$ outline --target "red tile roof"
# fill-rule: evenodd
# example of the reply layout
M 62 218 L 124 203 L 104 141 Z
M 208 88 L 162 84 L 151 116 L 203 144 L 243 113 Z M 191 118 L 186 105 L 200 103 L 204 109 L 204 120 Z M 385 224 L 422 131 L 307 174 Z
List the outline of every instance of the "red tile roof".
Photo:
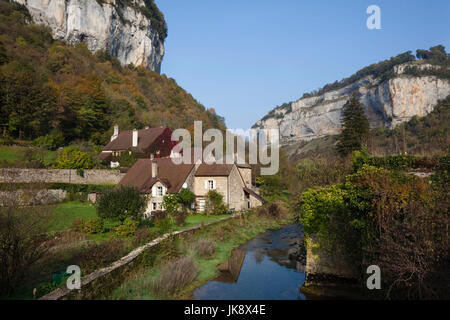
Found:
M 233 165 L 227 164 L 201 164 L 198 168 L 195 174 L 195 176 L 229 176 L 233 167 Z
M 244 186 L 243 190 L 248 193 L 252 196 L 259 200 L 263 203 L 267 202 L 266 201 L 263 197 L 258 194 L 253 190 L 249 188 L 245 187 Z
M 168 193 L 177 193 L 181 188 L 183 184 L 194 167 L 194 164 L 183 164 L 177 165 L 172 162 L 172 158 L 166 158 L 160 158 L 151 160 L 149 159 L 139 159 L 134 166 L 130 168 L 124 178 L 120 181 L 119 185 L 128 185 L 137 187 L 142 192 L 147 193 L 151 193 L 151 188 L 158 180 L 168 188 Z M 152 179 L 152 161 L 156 162 L 158 167 L 157 172 L 157 177 Z
M 159 128 L 153 128 L 137 130 L 138 132 L 138 144 L 135 150 L 139 152 L 144 152 L 144 150 L 150 147 L 161 134 L 168 128 L 164 127 Z M 132 148 L 132 140 L 133 130 L 121 131 L 118 136 L 113 140 L 108 143 L 103 149 L 103 151 L 116 150 L 128 150 Z

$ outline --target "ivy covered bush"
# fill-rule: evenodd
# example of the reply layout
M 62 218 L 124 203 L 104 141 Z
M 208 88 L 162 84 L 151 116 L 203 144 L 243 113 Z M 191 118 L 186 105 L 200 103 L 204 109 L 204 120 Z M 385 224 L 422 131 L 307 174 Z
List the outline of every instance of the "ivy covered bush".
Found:
M 208 214 L 225 214 L 228 212 L 228 208 L 226 204 L 224 203 L 223 199 L 223 195 L 218 192 L 214 190 L 210 190 L 207 194 L 206 204 L 205 205 L 205 209 Z
M 444 297 L 447 291 L 438 279 L 445 275 L 445 269 L 449 267 L 449 254 L 446 248 L 448 236 L 446 227 L 450 221 L 448 203 L 439 200 L 446 191 L 439 189 L 437 184 L 410 174 L 406 174 L 363 164 L 358 171 L 347 176 L 343 183 L 326 187 L 306 189 L 297 201 L 297 208 L 299 212 L 299 221 L 303 224 L 306 235 L 316 240 L 323 251 L 349 255 L 362 270 L 373 264 L 378 265 L 383 271 L 383 285 L 385 297 L 421 298 Z

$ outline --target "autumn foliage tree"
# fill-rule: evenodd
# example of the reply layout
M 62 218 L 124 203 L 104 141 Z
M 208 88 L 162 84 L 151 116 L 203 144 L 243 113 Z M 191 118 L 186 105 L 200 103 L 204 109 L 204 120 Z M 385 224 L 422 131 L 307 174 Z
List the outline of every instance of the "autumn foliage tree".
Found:
M 75 46 L 53 39 L 49 28 L 29 23 L 31 19 L 27 9 L 17 3 L 0 0 L 0 126 L 11 138 L 34 139 L 54 131 L 62 132 L 66 144 L 78 139 L 88 140 L 96 144 L 104 144 L 108 142 L 114 124 L 118 124 L 122 130 L 135 128 L 167 126 L 173 128 L 187 127 L 193 124 L 194 120 L 202 120 L 205 128 L 217 127 L 221 129 L 225 129 L 224 120 L 213 112 L 210 112 L 172 79 L 147 69 L 142 66 L 121 66 L 120 62 L 105 51 L 99 51 L 93 54 L 83 42 Z M 146 0 L 146 5 L 137 9 L 147 16 L 163 40 L 167 34 L 164 18 L 152 0 Z M 129 1 L 122 0 L 125 5 Z

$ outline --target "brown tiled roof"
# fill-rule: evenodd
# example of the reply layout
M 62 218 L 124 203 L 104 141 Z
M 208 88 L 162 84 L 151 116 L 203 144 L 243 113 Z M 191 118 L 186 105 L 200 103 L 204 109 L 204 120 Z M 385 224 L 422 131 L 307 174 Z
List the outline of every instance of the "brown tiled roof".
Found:
M 134 151 L 142 152 L 146 149 L 152 145 L 155 141 L 167 128 L 165 126 L 160 128 L 154 128 L 144 129 L 138 130 L 138 144 Z M 132 138 L 133 130 L 129 130 L 120 132 L 117 138 L 109 142 L 103 149 L 104 151 L 109 150 L 127 150 L 132 148 Z
M 151 160 L 149 159 L 139 159 L 134 166 L 130 168 L 124 178 L 120 181 L 119 185 L 128 185 L 135 186 L 142 192 L 147 193 L 151 193 L 151 188 L 158 180 L 168 188 L 168 193 L 177 193 L 181 188 L 186 179 L 193 168 L 195 164 L 183 164 L 177 165 L 173 163 L 171 158 L 167 157 L 168 158 L 160 158 Z M 151 164 L 152 160 L 156 162 L 158 166 L 157 178 L 152 178 L 152 168 Z
M 227 164 L 208 164 L 202 163 L 198 168 L 195 174 L 195 176 L 229 176 L 233 167 L 233 165 Z
M 110 152 L 101 152 L 97 157 L 97 159 L 101 161 L 105 161 L 105 162 L 110 160 L 112 156 L 112 153 Z
M 258 194 L 253 190 L 249 188 L 245 187 L 244 186 L 243 190 L 248 193 L 252 196 L 253 196 L 259 200 L 264 203 L 266 202 L 264 198 Z

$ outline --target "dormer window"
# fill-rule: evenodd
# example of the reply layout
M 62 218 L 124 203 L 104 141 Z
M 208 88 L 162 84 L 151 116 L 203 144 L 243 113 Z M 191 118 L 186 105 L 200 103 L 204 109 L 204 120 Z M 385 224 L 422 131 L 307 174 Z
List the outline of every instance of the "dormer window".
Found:
M 208 180 L 208 189 L 210 190 L 214 190 L 215 188 L 215 181 L 213 180 Z
M 157 196 L 162 197 L 164 194 L 163 195 L 164 191 L 162 186 L 158 186 L 157 189 Z

